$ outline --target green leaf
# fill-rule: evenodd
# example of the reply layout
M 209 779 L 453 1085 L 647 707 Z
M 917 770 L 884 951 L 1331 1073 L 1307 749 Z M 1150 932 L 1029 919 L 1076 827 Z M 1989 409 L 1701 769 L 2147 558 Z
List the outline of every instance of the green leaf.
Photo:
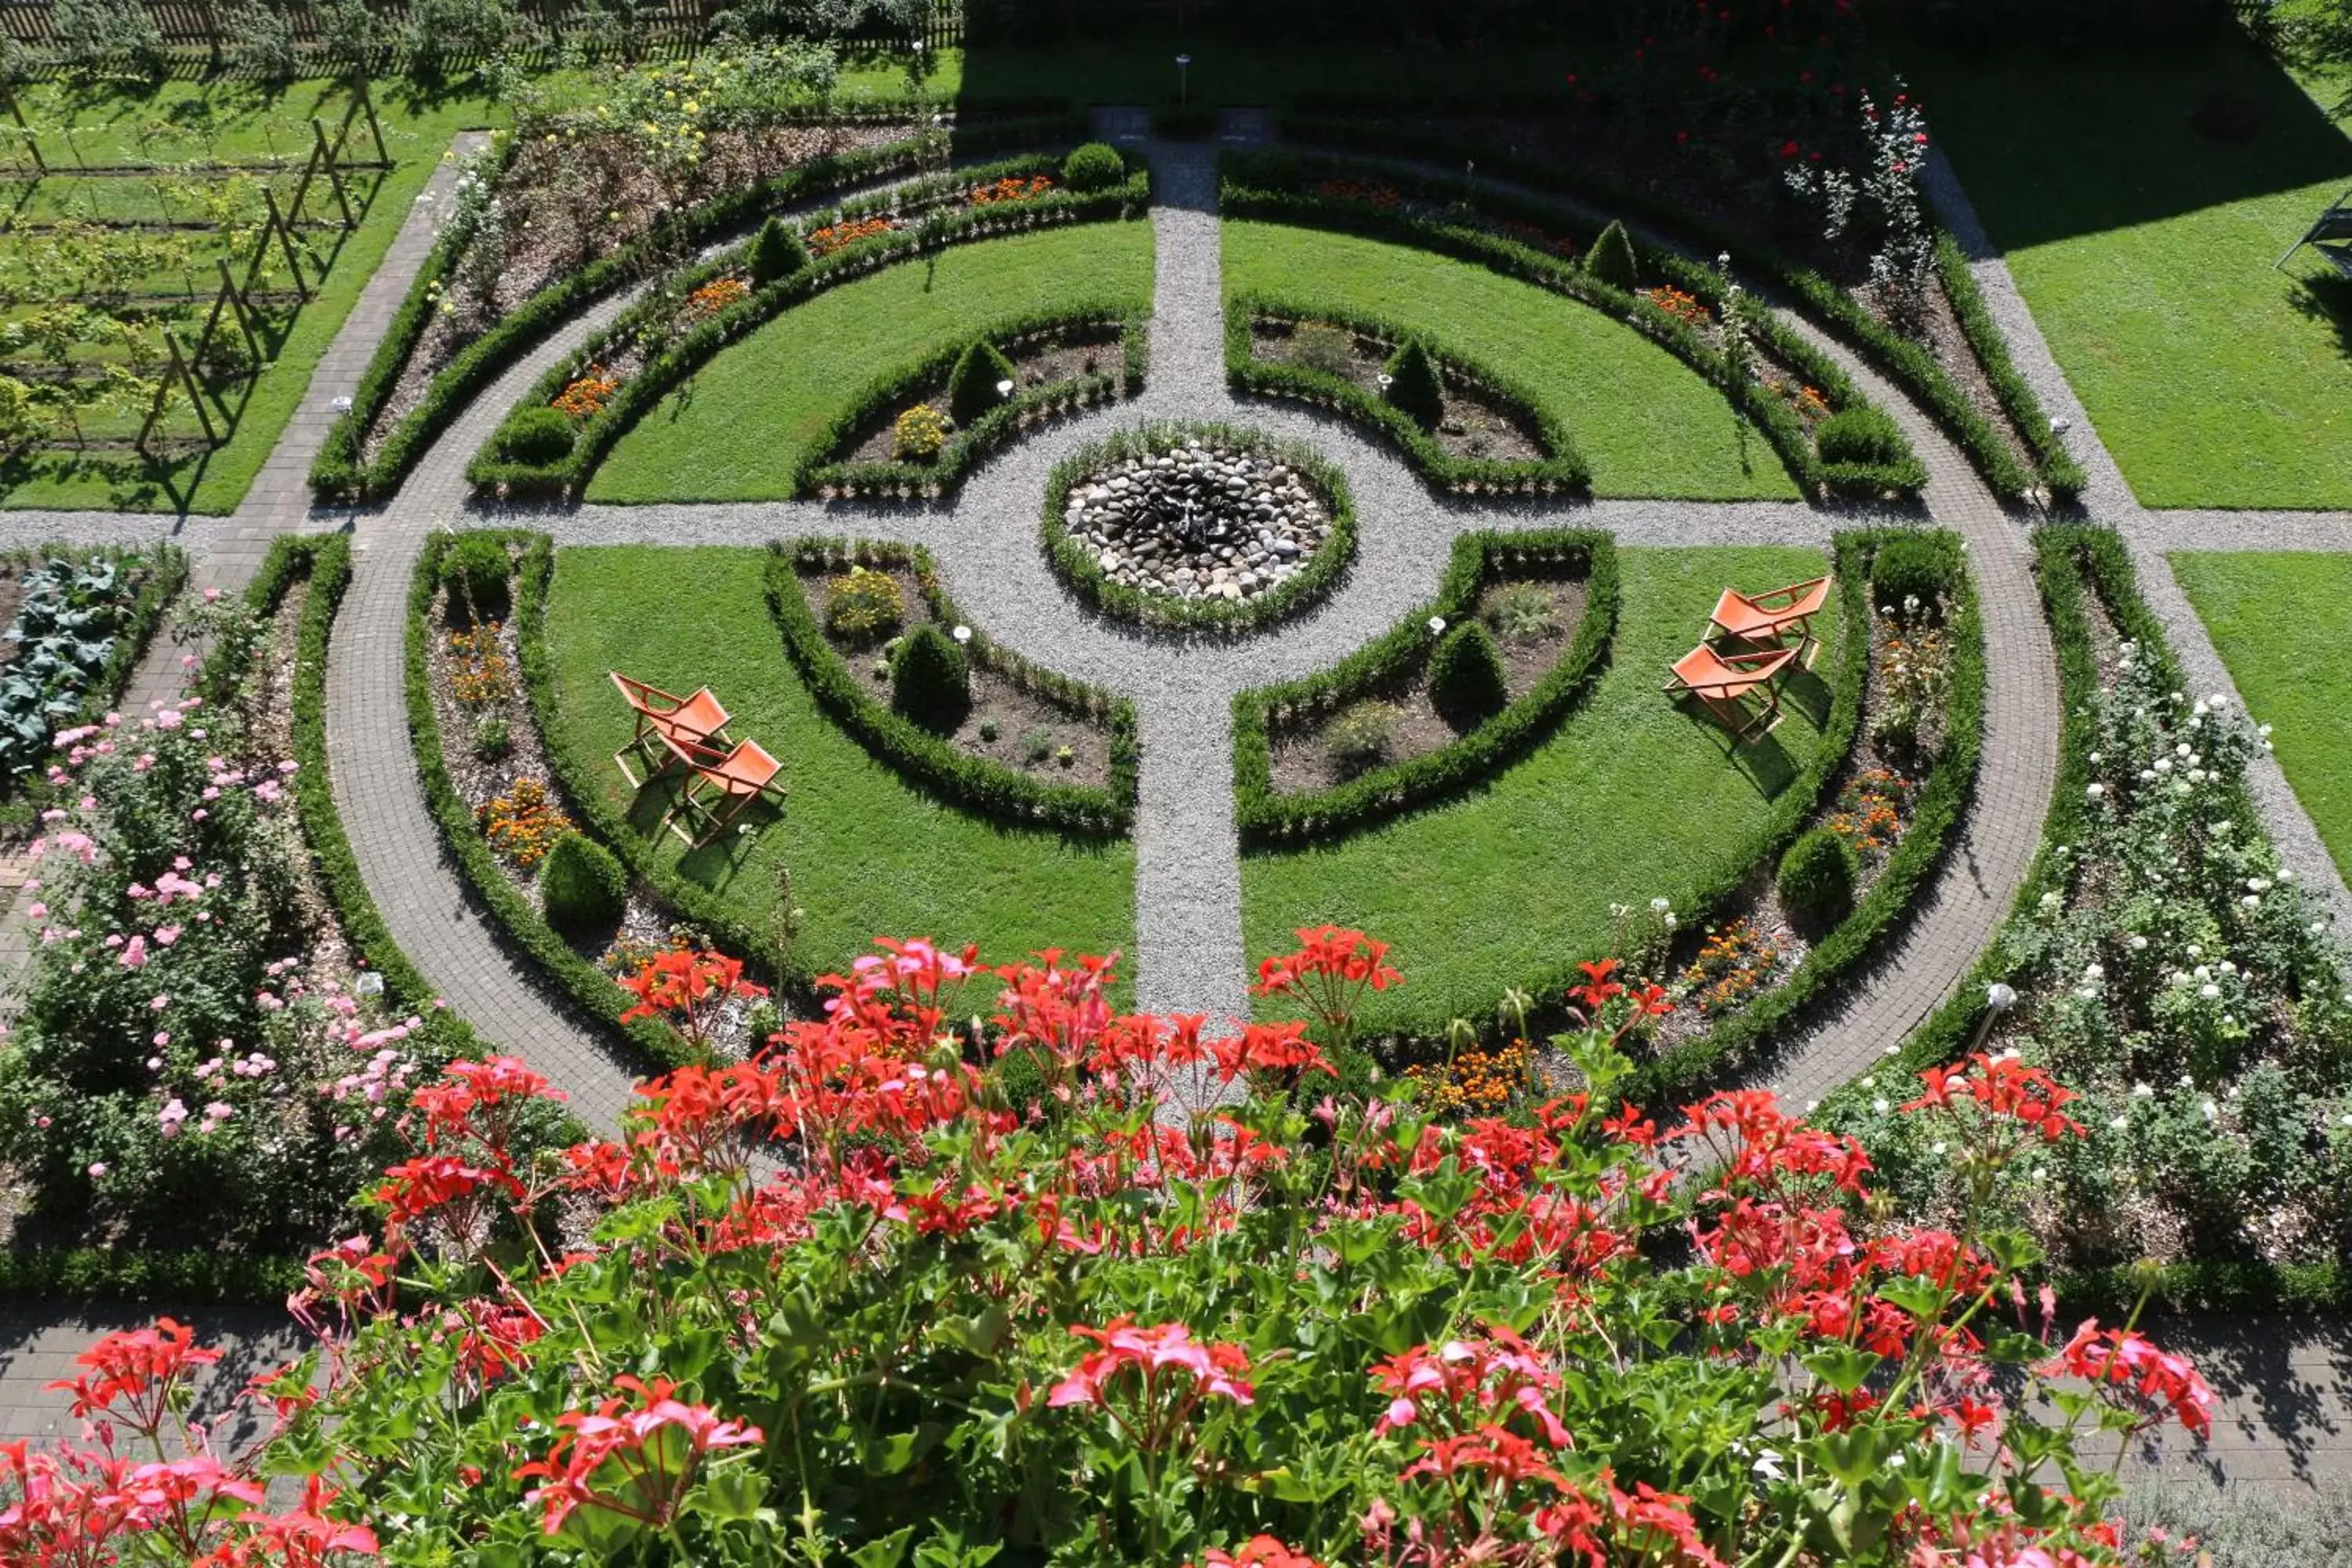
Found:
M 766 1476 L 751 1465 L 722 1466 L 710 1473 L 703 1486 L 703 1510 L 718 1520 L 730 1521 L 757 1520 L 768 1486 Z
M 904 1562 L 914 1527 L 910 1525 L 903 1528 L 891 1535 L 868 1543 L 850 1553 L 850 1561 L 859 1568 L 897 1568 Z
M 1802 1363 L 1814 1376 L 1840 1394 L 1849 1394 L 1861 1386 L 1881 1362 L 1882 1357 L 1856 1347 L 1841 1345 L 1826 1348 L 1805 1356 Z

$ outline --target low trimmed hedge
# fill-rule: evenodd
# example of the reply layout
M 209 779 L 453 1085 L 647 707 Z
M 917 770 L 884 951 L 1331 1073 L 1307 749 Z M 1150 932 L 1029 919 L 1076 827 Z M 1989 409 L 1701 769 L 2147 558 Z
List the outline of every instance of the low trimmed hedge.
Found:
M 1986 681 L 1980 602 L 1973 577 L 1963 574 L 1954 590 L 1948 627 L 1954 660 L 1946 701 L 1946 751 L 1914 794 L 1910 824 L 1853 911 L 1818 942 L 1787 979 L 1695 1039 L 1640 1066 L 1631 1095 L 1636 1099 L 1669 1099 L 1733 1067 L 1748 1068 L 1784 1044 L 1818 1017 L 1826 1002 L 1902 931 L 1942 862 L 1973 791 L 1981 753 Z M 1837 570 L 1845 626 L 1830 735 L 1820 755 L 1833 760 L 1819 779 L 1803 779 L 1790 794 L 1804 795 L 1803 809 L 1785 823 L 1776 811 L 1774 855 L 1819 813 L 1825 786 L 1843 764 L 1856 732 L 1870 648 L 1869 556 L 1886 542 L 1916 535 L 1909 530 L 1869 530 L 1839 534 Z
M 1589 491 L 1590 471 L 1567 426 L 1526 391 L 1479 365 L 1427 331 L 1361 312 L 1307 308 L 1271 294 L 1249 292 L 1228 300 L 1225 314 L 1225 357 L 1229 384 L 1235 393 L 1293 398 L 1334 409 L 1391 438 L 1429 481 L 1446 489 L 1549 494 Z M 1517 406 L 1535 426 L 1548 458 L 1515 461 L 1454 456 L 1414 419 L 1387 401 L 1344 377 L 1296 364 L 1260 360 L 1254 355 L 1254 324 L 1263 318 L 1292 322 L 1322 321 L 1391 344 L 1414 337 L 1438 363 L 1445 379 L 1472 384 Z
M 1009 822 L 1087 837 L 1123 836 L 1133 828 L 1139 757 L 1132 703 L 1032 666 L 975 628 L 965 651 L 971 659 L 1066 707 L 1102 714 L 1109 733 L 1110 783 L 1106 788 L 1045 782 L 992 760 L 975 756 L 896 711 L 871 692 L 822 633 L 818 608 L 811 605 L 799 577 L 803 567 L 838 571 L 851 564 L 913 571 L 935 625 L 969 625 L 940 585 L 928 551 L 894 543 L 804 540 L 793 546 L 772 542 L 765 573 L 766 598 L 788 653 L 822 709 L 868 752 L 919 787 L 958 806 Z
M 1761 276 L 1915 396 L 1998 494 L 2011 500 L 2028 495 L 2038 479 L 1924 346 L 1901 337 L 1827 277 L 1784 256 L 1751 230 L 1737 230 L 1695 216 L 1654 195 L 1558 163 L 1508 152 L 1480 140 L 1440 135 L 1392 121 L 1291 114 L 1281 122 L 1284 137 L 1299 142 L 1448 165 L 1474 157 L 1482 167 L 1517 183 L 1627 214 L 1662 234 L 1679 237 L 1702 252 L 1731 251 L 1739 266 Z M 1676 286 L 1696 293 L 1682 278 L 1685 270 L 1712 277 L 1710 270 L 1674 257 L 1680 268 L 1667 267 L 1666 253 L 1653 246 L 1644 249 L 1643 263 L 1659 267 Z M 2023 428 L 2048 427 L 2037 405 L 2026 417 L 2011 415 Z M 2063 475 L 2043 474 L 2055 492 Z M 1790 358 L 1810 379 L 1815 370 Z M 1826 393 L 1830 384 L 1813 379 Z
M 1331 197 L 1267 182 L 1299 181 L 1325 173 L 1361 172 L 1361 166 L 1329 161 L 1313 164 L 1288 153 L 1228 154 L 1223 205 L 1227 216 L 1353 233 L 1428 250 L 1574 299 L 1618 320 L 1680 359 L 1712 384 L 1760 429 L 1803 490 L 1874 497 L 1889 490 L 1913 494 L 1925 484 L 1925 467 L 1916 459 L 1877 467 L 1822 464 L 1801 417 L 1784 401 L 1751 377 L 1739 374 L 1693 328 L 1556 255 L 1472 225 L 1436 220 L 1344 197 Z M 1475 202 L 1488 211 L 1538 216 L 1557 225 L 1561 214 L 1483 186 L 1420 177 L 1419 185 L 1434 198 Z M 1687 291 L 1720 303 L 1721 284 L 1706 268 L 1669 268 L 1661 258 L 1656 268 Z M 1790 346 L 1767 322 L 1758 323 L 1757 339 L 1817 373 L 1821 357 Z M 1819 383 L 1834 402 L 1860 403 L 1860 396 L 1846 378 L 1822 376 Z
M 2332 1261 L 2294 1266 L 2253 1262 L 2211 1261 L 2162 1265 L 2127 1265 L 2056 1275 L 2050 1281 L 2070 1319 L 2095 1314 L 2109 1323 L 2126 1321 L 2144 1300 L 2148 1308 L 2175 1312 L 2278 1312 L 2338 1316 L 2352 1313 L 2352 1270 Z
M 971 208 L 934 208 L 917 223 L 859 241 L 758 289 L 680 334 L 616 390 L 598 412 L 582 421 L 570 454 L 551 463 L 533 464 L 498 461 L 486 454 L 497 448 L 498 437 L 468 464 L 467 478 L 478 489 L 530 497 L 577 492 L 615 442 L 667 394 L 723 349 L 789 308 L 829 288 L 928 252 L 1007 231 L 1130 217 L 1149 202 L 1149 174 L 1139 168 L 1126 182 L 1099 192 L 1079 193 L 1057 190 L 1022 202 Z M 515 412 L 549 404 L 603 346 L 666 322 L 686 294 L 704 281 L 741 268 L 739 247 L 693 266 L 626 310 L 572 359 L 550 368 Z M 956 174 L 952 188 L 1006 174 L 1029 173 L 1035 159 L 1022 159 Z
M 1941 232 L 1937 242 L 1937 268 L 1958 323 L 2009 421 L 2032 450 L 2044 483 L 2054 501 L 2072 502 L 2079 500 L 2087 483 L 2084 469 L 2067 449 L 2032 389 L 2014 365 L 2004 334 L 1992 316 L 1965 255 L 1948 232 Z
M 1057 464 L 1049 479 L 1041 531 L 1048 563 L 1066 586 L 1093 611 L 1163 631 L 1246 632 L 1309 605 L 1331 592 L 1351 567 L 1358 547 L 1357 521 L 1347 483 L 1338 468 L 1302 445 L 1219 423 L 1155 423 L 1121 432 L 1082 448 Z M 1277 588 L 1245 600 L 1181 599 L 1146 592 L 1110 581 L 1085 546 L 1068 536 L 1064 518 L 1070 490 L 1077 482 L 1109 464 L 1147 454 L 1167 451 L 1195 437 L 1205 444 L 1275 458 L 1306 476 L 1331 506 L 1331 532 L 1301 569 Z
M 505 937 L 530 962 L 552 995 L 590 1032 L 627 1045 L 666 1069 L 694 1064 L 702 1059 L 669 1025 L 647 1018 L 624 1027 L 616 1020 L 635 1001 L 614 980 L 577 952 L 548 925 L 537 908 L 509 879 L 449 775 L 430 686 L 431 613 L 444 554 L 460 536 L 438 531 L 426 539 L 413 576 L 406 628 L 405 688 L 412 742 L 425 800 L 462 877 Z M 523 544 L 534 552 L 547 548 L 544 537 L 519 531 L 494 531 L 503 542 Z M 526 561 L 519 615 L 528 625 L 531 575 Z
M 395 490 L 410 468 L 477 395 L 552 331 L 593 301 L 662 267 L 666 254 L 648 237 L 558 279 L 494 324 L 436 374 L 420 400 L 385 437 L 372 462 L 362 460 L 365 442 L 389 401 L 435 310 L 434 288 L 456 266 L 457 248 L 449 236 L 437 243 L 415 278 L 354 392 L 352 407 L 332 426 L 310 470 L 311 489 L 320 500 L 381 499 Z M 684 216 L 688 241 L 697 244 L 757 220 L 778 206 L 812 202 L 834 192 L 925 165 L 958 153 L 1043 141 L 1074 140 L 1084 129 L 1076 116 L 1065 114 L 1008 120 L 947 132 L 927 131 L 881 147 L 823 158 L 715 198 Z M 514 138 L 500 139 L 510 159 Z
M 1339 837 L 1474 785 L 1547 738 L 1589 696 L 1607 663 L 1620 605 L 1615 546 L 1607 533 L 1560 529 L 1538 532 L 1481 533 L 1458 540 L 1434 600 L 1329 668 L 1298 680 L 1238 693 L 1233 703 L 1237 827 L 1244 847 L 1293 844 Z M 1440 615 L 1452 624 L 1474 615 L 1483 587 L 1500 574 L 1502 559 L 1513 552 L 1530 553 L 1582 576 L 1586 585 L 1585 611 L 1566 651 L 1530 690 L 1477 728 L 1435 751 L 1388 763 L 1327 790 L 1285 795 L 1275 792 L 1272 773 L 1272 715 L 1276 709 L 1333 709 L 1414 668 L 1432 652 L 1427 620 Z
M 280 1304 L 304 1283 L 303 1260 L 295 1258 L 244 1256 L 215 1250 L 146 1251 L 93 1247 L 0 1248 L 0 1299 L 28 1300 L 114 1300 L 170 1306 L 184 1303 Z
M 833 459 L 876 416 L 919 389 L 940 382 L 969 344 L 959 343 L 877 380 L 831 422 L 792 478 L 794 492 L 804 495 L 830 489 L 843 497 L 943 493 L 960 486 L 974 467 L 1034 421 L 1120 396 L 1122 377 L 1104 371 L 1049 385 L 1021 390 L 954 435 L 929 463 L 901 460 L 862 462 Z M 1145 331 L 1143 313 L 1095 305 L 1038 312 L 989 323 L 973 336 L 1012 345 L 1056 330 L 1111 328 L 1116 333 L 1122 371 L 1138 358 L 1133 345 Z M 1127 396 L 1140 392 L 1139 374 L 1125 382 Z

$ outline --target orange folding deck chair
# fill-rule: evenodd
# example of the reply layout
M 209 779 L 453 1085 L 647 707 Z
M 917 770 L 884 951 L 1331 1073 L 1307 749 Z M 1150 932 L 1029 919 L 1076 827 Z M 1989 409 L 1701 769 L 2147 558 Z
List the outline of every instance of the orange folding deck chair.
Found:
M 679 752 L 673 742 L 681 739 L 700 745 L 715 740 L 722 742 L 730 717 L 708 685 L 685 700 L 613 670 L 607 673 L 636 717 L 631 742 L 614 753 L 614 762 L 634 790 L 646 783 L 631 771 L 627 759 L 635 753 L 647 768 L 646 780 L 656 775 L 670 764 L 667 757 L 656 762 L 654 748 L 657 742 L 691 767 L 693 759 Z
M 1825 576 L 1756 595 L 1746 595 L 1726 586 L 1710 618 L 1711 626 L 1732 637 L 1756 645 L 1783 643 L 1790 629 L 1799 633 L 1799 649 L 1804 667 L 1810 668 L 1820 647 L 1811 630 L 1811 619 L 1825 606 L 1832 584 L 1832 577 Z
M 688 741 L 673 740 L 668 744 L 691 763 L 691 775 L 663 822 L 693 849 L 709 842 L 754 800 L 769 797 L 780 805 L 785 791 L 779 780 L 781 763 L 754 741 L 743 740 L 723 752 Z M 699 836 L 689 834 L 680 818 L 701 826 Z
M 1778 678 L 1798 657 L 1798 649 L 1786 647 L 1748 653 L 1724 653 L 1703 643 L 1672 665 L 1672 677 L 1663 689 L 1696 698 L 1741 742 L 1760 739 L 1781 720 Z M 1750 714 L 1743 706 L 1746 697 L 1760 689 L 1766 695 L 1764 710 Z

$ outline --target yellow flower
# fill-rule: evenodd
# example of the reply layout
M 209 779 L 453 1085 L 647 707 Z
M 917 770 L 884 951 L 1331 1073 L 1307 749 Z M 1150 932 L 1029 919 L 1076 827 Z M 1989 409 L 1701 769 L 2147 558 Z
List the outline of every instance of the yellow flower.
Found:
M 690 99 L 684 104 L 684 112 L 689 116 L 698 115 L 700 111 L 700 107 L 698 101 Z

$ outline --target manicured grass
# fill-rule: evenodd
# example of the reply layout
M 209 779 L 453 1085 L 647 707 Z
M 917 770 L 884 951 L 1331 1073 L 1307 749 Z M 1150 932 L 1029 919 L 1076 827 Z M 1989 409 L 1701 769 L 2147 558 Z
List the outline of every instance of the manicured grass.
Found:
M 2272 264 L 2352 182 L 2352 140 L 2328 122 L 2304 89 L 2252 46 L 2235 40 L 2184 58 L 2104 50 L 2095 59 L 1968 61 L 1924 53 L 1909 64 L 1934 125 L 2067 375 L 2143 504 L 2160 507 L 2352 507 L 2352 289 L 2306 286 L 2327 270 L 2306 252 L 2284 273 Z M 2252 141 L 2207 141 L 2191 127 L 2190 115 L 2210 94 L 2230 94 L 2259 117 Z
M 769 500 L 788 497 L 793 468 L 833 420 L 877 378 L 987 331 L 988 323 L 1049 308 L 1101 304 L 1121 309 L 1149 308 L 1153 249 L 1148 223 L 1090 223 L 949 248 L 819 293 L 719 353 L 679 390 L 666 398 L 615 444 L 587 488 L 589 500 L 616 502 Z
M 1685 890 L 1719 877 L 1744 840 L 1762 830 L 1778 793 L 1819 744 L 1829 689 L 1811 677 L 1791 688 L 1789 716 L 1769 740 L 1732 756 L 1727 736 L 1660 691 L 1667 664 L 1690 647 L 1724 584 L 1759 587 L 1818 575 L 1827 564 L 1821 552 L 1802 548 L 1621 549 L 1622 603 L 1611 668 L 1589 703 L 1541 746 L 1477 792 L 1325 847 L 1251 856 L 1244 862 L 1244 933 L 1252 958 L 1292 948 L 1294 928 L 1328 921 L 1360 928 L 1391 942 L 1406 984 L 1378 996 L 1365 1011 L 1369 1026 L 1439 1027 L 1450 1017 L 1491 1013 L 1503 989 L 1604 950 L 1612 902 L 1639 906 L 1662 894 L 1685 905 Z M 1832 668 L 1841 627 L 1823 622 L 1820 669 Z
M 929 935 L 953 945 L 976 941 L 986 957 L 1007 962 L 1050 944 L 1097 953 L 1134 949 L 1134 859 L 1131 843 L 1078 844 L 1040 832 L 1009 830 L 928 799 L 875 760 L 818 710 L 787 656 L 762 597 L 763 552 L 752 549 L 571 548 L 559 552 L 547 609 L 547 637 L 561 725 L 580 753 L 601 761 L 588 782 L 620 810 L 631 809 L 630 791 L 605 758 L 630 739 L 630 719 L 606 677 L 612 668 L 678 692 L 709 683 L 733 714 L 732 734 L 757 740 L 784 763 L 785 812 L 745 837 L 691 854 L 666 831 L 656 838 L 665 861 L 714 887 L 761 928 L 780 899 L 779 870 L 789 867 L 793 901 L 804 913 L 796 957 L 816 973 L 848 963 L 877 935 Z M 664 797 L 654 788 L 636 801 L 635 823 L 652 836 Z
M 1463 353 L 1547 401 L 1591 466 L 1595 494 L 1696 499 L 1796 498 L 1799 492 L 1769 444 L 1738 415 L 1722 395 L 1670 353 L 1591 307 L 1475 266 L 1385 242 L 1277 225 L 1233 221 L 1223 226 L 1223 273 L 1228 294 L 1261 290 L 1306 307 L 1353 308 L 1405 325 L 1423 324 Z
M 270 364 L 252 382 L 228 442 L 215 450 L 152 464 L 131 451 L 79 455 L 67 448 L 0 463 L 0 508 L 58 507 L 226 513 L 240 500 L 308 389 L 310 379 L 457 130 L 503 119 L 499 106 L 459 95 L 407 106 L 393 91 L 378 89 L 377 108 L 393 171 L 358 175 L 355 194 L 373 190 L 359 228 L 348 235 L 325 230 L 311 237 L 322 247 L 339 244 L 324 282 L 295 316 Z M 75 109 L 72 151 L 57 131 L 42 136 L 43 153 L 61 174 L 75 166 L 74 152 L 90 164 L 198 157 L 235 163 L 307 154 L 308 116 L 317 112 L 334 133 L 347 100 L 333 83 L 298 82 L 272 100 L 237 83 L 167 81 L 151 97 L 114 96 Z M 139 129 L 156 120 L 213 128 L 210 140 L 192 131 L 140 144 Z M 353 149 L 373 155 L 363 121 L 354 131 Z M 183 409 L 172 426 L 194 428 L 194 417 Z M 332 202 L 313 197 L 305 208 L 331 211 Z
M 2180 552 L 2169 557 L 2177 577 L 2205 625 L 2253 720 L 2273 724 L 2274 754 L 2339 867 L 2352 870 L 2352 676 L 2345 667 L 2343 650 L 2352 597 L 2352 556 L 2328 552 Z

